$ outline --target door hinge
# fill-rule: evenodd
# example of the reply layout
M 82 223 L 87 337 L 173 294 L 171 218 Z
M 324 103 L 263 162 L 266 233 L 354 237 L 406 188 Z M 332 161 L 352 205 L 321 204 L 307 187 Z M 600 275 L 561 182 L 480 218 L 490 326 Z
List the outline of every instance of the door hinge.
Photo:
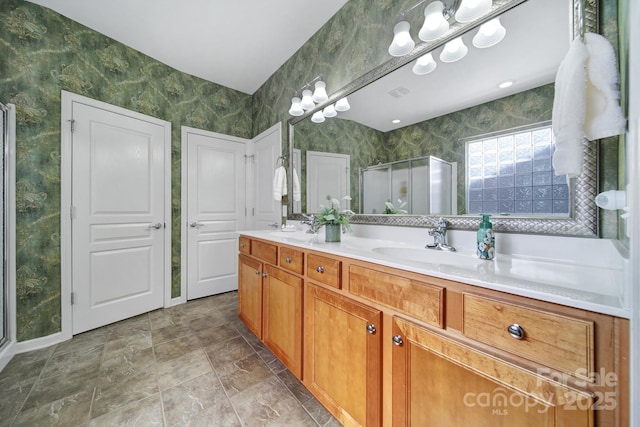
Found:
M 70 208 L 70 218 L 71 220 L 75 219 L 75 206 L 71 205 Z
M 75 292 L 71 292 L 71 305 L 74 305 L 76 302 Z
M 75 120 L 73 119 L 67 121 L 71 122 L 70 123 L 71 131 L 73 133 L 75 130 Z

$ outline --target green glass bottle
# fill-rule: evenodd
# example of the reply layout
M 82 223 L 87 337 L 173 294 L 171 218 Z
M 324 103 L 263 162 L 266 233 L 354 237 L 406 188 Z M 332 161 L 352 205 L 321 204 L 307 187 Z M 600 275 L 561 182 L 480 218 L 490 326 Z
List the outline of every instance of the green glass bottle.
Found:
M 490 220 L 489 222 L 490 215 L 486 214 L 482 214 L 482 219 L 477 234 L 477 254 L 480 259 L 493 260 L 495 256 L 495 235 Z

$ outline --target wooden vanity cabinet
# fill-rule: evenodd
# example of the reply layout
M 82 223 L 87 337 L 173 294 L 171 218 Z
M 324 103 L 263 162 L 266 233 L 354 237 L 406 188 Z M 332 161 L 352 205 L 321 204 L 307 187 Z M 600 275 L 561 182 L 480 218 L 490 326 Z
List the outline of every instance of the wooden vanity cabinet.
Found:
M 328 409 L 344 426 L 378 426 L 381 422 L 381 362 L 381 311 L 355 301 L 331 290 L 308 283 L 305 289 L 305 331 L 304 384 Z
M 393 426 L 442 426 L 507 427 L 530 426 L 543 427 L 566 426 L 593 426 L 593 403 L 591 394 L 544 378 L 512 364 L 409 321 L 396 317 L 393 322 L 391 342 L 386 345 L 392 345 L 393 411 Z
M 276 266 L 278 246 L 257 240 L 251 240 L 249 245 L 253 256 L 239 254 L 238 316 L 245 324 L 280 360 L 298 379 L 302 379 L 302 324 L 303 302 L 303 278 Z

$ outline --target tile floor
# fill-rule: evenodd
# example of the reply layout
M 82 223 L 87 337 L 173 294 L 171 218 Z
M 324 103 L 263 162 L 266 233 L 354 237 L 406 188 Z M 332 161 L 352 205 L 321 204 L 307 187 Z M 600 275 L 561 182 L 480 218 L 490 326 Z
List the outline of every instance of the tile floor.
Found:
M 0 426 L 254 426 L 336 426 L 340 425 L 281 363 L 237 318 L 237 292 L 231 292 L 193 301 L 171 308 L 158 310 L 78 335 L 70 340 L 51 347 L 17 355 L 0 374 Z

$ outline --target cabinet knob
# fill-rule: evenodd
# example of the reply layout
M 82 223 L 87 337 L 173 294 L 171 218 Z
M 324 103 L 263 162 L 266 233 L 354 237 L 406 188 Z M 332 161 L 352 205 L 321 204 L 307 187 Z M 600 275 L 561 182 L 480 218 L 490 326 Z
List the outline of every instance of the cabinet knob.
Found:
M 241 243 L 239 244 L 240 248 L 244 248 L 245 247 L 245 243 Z
M 319 273 L 323 273 L 324 271 L 324 267 L 322 266 L 318 266 L 317 265 L 316 270 Z
M 266 278 L 267 276 L 266 272 L 265 274 L 264 272 L 262 275 L 263 278 Z
M 290 263 L 292 262 L 292 258 L 290 257 L 286 257 L 285 260 L 286 263 Z
M 371 334 L 375 334 L 376 330 L 376 328 L 374 324 L 368 324 L 366 328 L 368 333 Z
M 507 329 L 509 335 L 515 339 L 520 340 L 524 338 L 525 334 L 525 332 L 523 328 L 519 325 L 514 323 L 510 325 Z
M 256 275 L 260 275 L 260 271 L 258 270 L 256 270 L 255 273 Z
M 393 344 L 397 346 L 401 346 L 403 344 L 403 340 L 401 336 L 400 335 L 396 335 L 392 337 L 393 343 Z

